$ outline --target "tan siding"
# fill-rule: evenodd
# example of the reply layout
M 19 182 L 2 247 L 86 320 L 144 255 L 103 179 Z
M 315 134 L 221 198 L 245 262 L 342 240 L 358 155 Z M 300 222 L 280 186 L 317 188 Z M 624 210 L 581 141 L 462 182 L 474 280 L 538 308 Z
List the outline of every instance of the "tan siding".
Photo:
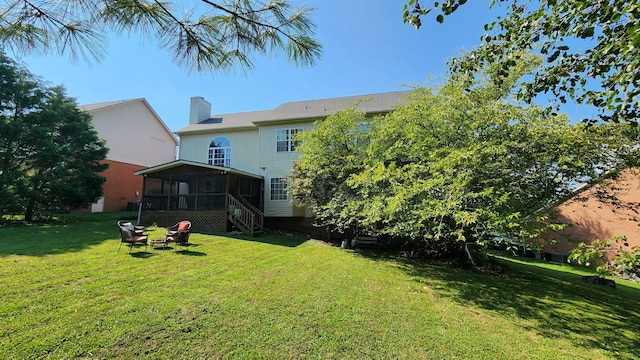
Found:
M 92 123 L 100 138 L 106 140 L 106 144 L 109 149 L 107 159 L 120 162 L 144 166 L 152 166 L 173 161 L 175 157 L 177 141 L 166 129 L 155 115 L 142 101 L 126 102 L 119 106 L 112 106 L 102 109 L 91 111 L 92 117 Z

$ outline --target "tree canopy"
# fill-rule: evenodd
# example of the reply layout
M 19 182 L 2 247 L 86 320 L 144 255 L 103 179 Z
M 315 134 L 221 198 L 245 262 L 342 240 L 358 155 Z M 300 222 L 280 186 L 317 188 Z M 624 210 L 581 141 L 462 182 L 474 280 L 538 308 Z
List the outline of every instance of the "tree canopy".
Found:
M 485 33 L 481 37 L 482 43 L 474 50 L 451 60 L 450 67 L 453 72 L 472 74 L 490 64 L 498 64 L 500 70 L 496 72 L 498 81 L 512 70 L 522 52 L 536 52 L 545 58 L 545 66 L 535 72 L 533 77 L 520 92 L 521 98 L 529 101 L 540 94 L 551 94 L 559 104 L 572 100 L 578 103 L 591 105 L 598 109 L 598 119 L 613 122 L 624 122 L 636 125 L 640 116 L 640 81 L 638 49 L 640 45 L 640 4 L 635 0 L 580 1 L 554 0 L 545 0 L 533 2 L 525 0 L 492 0 L 490 6 L 502 5 L 507 14 L 484 26 Z M 418 0 L 412 0 L 404 5 L 403 19 L 418 28 L 422 25 L 421 18 L 433 11 L 436 15 L 436 21 L 441 23 L 465 4 L 467 0 L 448 0 L 434 3 L 432 8 L 422 8 Z
M 44 213 L 70 209 L 90 204 L 102 195 L 102 186 L 106 179 L 99 174 L 108 166 L 100 163 L 106 157 L 107 149 L 92 126 L 90 114 L 79 110 L 75 100 L 66 96 L 62 87 L 47 87 L 39 79 L 0 52 L 0 215 L 24 213 L 27 221 Z
M 355 109 L 355 105 L 330 117 L 325 121 L 317 121 L 313 130 L 298 133 L 297 138 L 301 142 L 297 150 L 301 153 L 300 161 L 294 162 L 291 181 L 289 185 L 295 204 L 302 206 L 308 206 L 313 210 L 318 225 L 332 225 L 342 230 L 354 225 L 352 214 L 344 211 L 346 203 L 356 196 L 356 192 L 347 185 L 347 180 L 353 175 L 360 173 L 364 168 L 365 154 L 368 134 L 363 131 L 368 121 L 364 113 Z
M 252 69 L 251 53 L 269 54 L 282 51 L 296 64 L 313 64 L 320 56 L 322 47 L 314 38 L 315 25 L 310 18 L 311 8 L 296 6 L 285 0 L 256 1 L 244 0 L 224 0 L 216 2 L 208 0 L 190 1 L 191 8 L 179 8 L 180 2 L 151 0 L 99 0 L 95 1 L 75 0 L 50 1 L 42 0 L 9 0 L 0 5 L 0 44 L 18 52 L 42 51 L 47 52 L 55 50 L 61 53 L 69 53 L 74 59 L 99 60 L 105 55 L 105 35 L 108 30 L 123 33 L 139 33 L 143 38 L 157 41 L 160 46 L 172 53 L 175 63 L 190 70 L 201 72 L 214 72 L 239 66 L 244 69 Z
M 573 124 L 563 115 L 552 114 L 535 105 L 522 106 L 509 99 L 516 85 L 515 76 L 498 85 L 480 76 L 470 91 L 466 78 L 453 76 L 444 86 L 415 89 L 402 105 L 386 116 L 369 119 L 354 109 L 337 113 L 301 135 L 301 156 L 293 171 L 290 188 L 295 199 L 311 207 L 318 216 L 319 225 L 330 225 L 342 229 L 358 227 L 370 232 L 420 240 L 434 248 L 456 247 L 462 243 L 482 241 L 490 234 L 511 234 L 533 237 L 541 231 L 533 221 L 543 208 L 571 192 L 579 183 L 595 179 L 603 172 L 623 162 L 633 148 L 617 125 L 599 125 Z M 515 73 L 526 71 L 521 67 Z

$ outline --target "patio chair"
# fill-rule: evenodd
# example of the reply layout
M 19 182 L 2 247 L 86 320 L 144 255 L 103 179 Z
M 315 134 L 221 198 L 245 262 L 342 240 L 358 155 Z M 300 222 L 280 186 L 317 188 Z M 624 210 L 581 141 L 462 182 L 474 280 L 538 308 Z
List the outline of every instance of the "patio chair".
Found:
M 177 251 L 178 246 L 182 246 L 188 249 L 187 247 L 190 234 L 191 222 L 187 221 L 182 221 L 168 228 L 167 229 L 167 233 L 165 241 L 167 243 L 174 242 L 176 245 L 174 249 Z
M 119 220 L 116 225 L 120 228 L 126 228 L 133 231 L 135 235 L 142 236 L 144 231 L 144 226 L 140 225 L 133 225 L 130 221 L 126 220 Z
M 118 252 L 122 244 L 122 243 L 126 243 L 130 247 L 129 254 L 134 245 L 139 244 L 145 244 L 145 252 L 148 244 L 148 240 L 147 236 L 135 234 L 134 230 L 131 230 L 125 227 L 119 227 L 120 232 L 121 236 L 121 241 L 117 250 Z

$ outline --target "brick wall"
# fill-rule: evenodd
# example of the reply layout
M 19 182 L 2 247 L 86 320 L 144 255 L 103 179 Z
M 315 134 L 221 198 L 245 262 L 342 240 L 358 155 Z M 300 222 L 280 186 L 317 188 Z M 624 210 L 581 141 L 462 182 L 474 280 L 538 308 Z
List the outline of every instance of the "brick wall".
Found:
M 557 244 L 545 245 L 543 251 L 559 254 L 567 254 L 576 246 L 577 242 L 587 242 L 622 235 L 626 236 L 630 246 L 640 246 L 640 169 L 625 169 L 617 178 L 611 179 L 587 189 L 553 209 L 558 213 L 558 221 L 572 224 L 571 226 L 557 232 L 549 232 L 544 234 L 544 238 L 554 238 L 558 240 Z
M 141 199 L 142 195 L 143 177 L 134 175 L 134 172 L 146 168 L 143 166 L 134 165 L 110 160 L 103 161 L 109 165 L 109 168 L 101 174 L 107 178 L 107 180 L 103 187 L 104 191 L 104 212 L 119 211 L 127 210 L 127 206 L 129 202 L 135 202 Z M 136 190 L 138 194 L 136 197 Z

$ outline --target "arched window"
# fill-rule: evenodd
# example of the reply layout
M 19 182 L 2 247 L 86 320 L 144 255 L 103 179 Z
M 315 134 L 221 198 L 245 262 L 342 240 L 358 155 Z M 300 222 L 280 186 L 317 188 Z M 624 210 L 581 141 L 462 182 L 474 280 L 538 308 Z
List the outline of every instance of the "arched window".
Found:
M 227 167 L 231 167 L 231 143 L 225 136 L 220 136 L 213 139 L 209 146 L 208 153 L 208 164 L 218 166 Z

